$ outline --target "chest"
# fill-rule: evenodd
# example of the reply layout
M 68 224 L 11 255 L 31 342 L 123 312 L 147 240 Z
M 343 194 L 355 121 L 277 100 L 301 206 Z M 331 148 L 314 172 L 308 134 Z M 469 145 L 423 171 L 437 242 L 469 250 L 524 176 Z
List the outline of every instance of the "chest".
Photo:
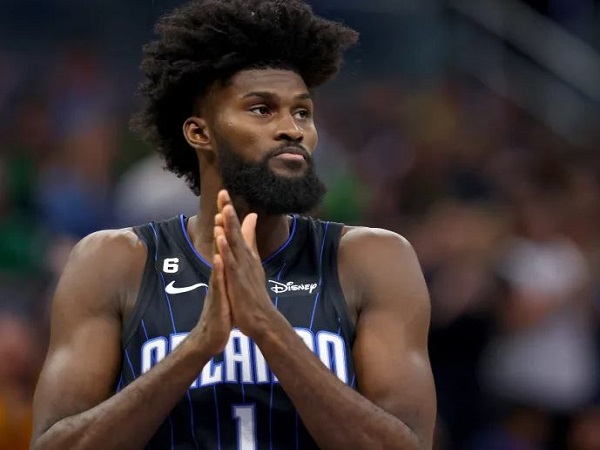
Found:
M 175 349 L 198 323 L 209 288 L 209 275 L 193 270 L 182 270 L 182 261 L 157 261 L 153 275 L 146 277 L 140 292 L 142 304 L 133 317 L 136 323 L 134 337 L 126 347 L 134 372 L 145 373 Z M 316 356 L 345 383 L 350 383 L 348 366 L 353 338 L 353 330 L 348 325 L 348 319 L 344 307 L 344 299 L 337 283 L 333 283 L 317 271 L 286 270 L 285 264 L 265 277 L 265 287 L 274 305 L 288 321 L 298 335 Z M 239 383 L 259 386 L 273 382 L 274 377 L 257 345 L 234 327 L 223 353 L 214 357 L 199 375 L 192 388 L 201 389 L 215 384 L 234 385 Z
M 335 305 L 343 305 L 345 300 L 342 292 L 320 268 L 306 264 L 291 264 L 287 262 L 266 274 L 265 287 L 274 305 L 287 319 L 293 327 L 306 329 L 317 332 L 321 330 L 337 332 L 341 324 L 341 313 Z M 201 314 L 210 283 L 210 273 L 194 270 L 194 266 L 182 256 L 178 258 L 167 258 L 156 262 L 153 276 L 146 277 L 140 291 L 143 297 L 138 300 L 147 302 L 143 317 L 146 327 L 155 323 L 154 329 L 146 331 L 178 333 L 186 332 L 194 327 Z

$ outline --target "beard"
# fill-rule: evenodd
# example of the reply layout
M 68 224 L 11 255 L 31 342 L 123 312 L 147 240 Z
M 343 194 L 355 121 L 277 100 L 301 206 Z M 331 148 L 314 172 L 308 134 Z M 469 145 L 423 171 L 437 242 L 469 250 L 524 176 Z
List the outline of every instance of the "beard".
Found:
M 322 181 L 317 176 L 312 158 L 309 154 L 305 155 L 307 164 L 304 174 L 293 176 L 284 176 L 274 173 L 269 166 L 269 160 L 283 148 L 288 148 L 293 145 L 288 144 L 270 151 L 258 162 L 250 162 L 244 159 L 223 139 L 219 139 L 218 146 L 218 164 L 223 184 L 234 200 L 237 198 L 241 199 L 253 210 L 272 215 L 309 212 L 318 206 L 326 193 L 326 188 Z

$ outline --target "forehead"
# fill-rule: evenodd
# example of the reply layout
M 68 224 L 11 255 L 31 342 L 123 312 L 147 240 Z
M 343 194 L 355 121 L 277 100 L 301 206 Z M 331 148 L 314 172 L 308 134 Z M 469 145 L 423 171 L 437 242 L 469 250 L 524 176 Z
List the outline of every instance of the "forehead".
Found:
M 300 75 L 293 71 L 280 69 L 253 69 L 240 71 L 231 77 L 228 82 L 218 88 L 214 93 L 222 100 L 240 98 L 252 92 L 267 92 L 275 94 L 279 97 L 283 98 L 288 97 L 295 97 L 308 92 L 308 88 Z

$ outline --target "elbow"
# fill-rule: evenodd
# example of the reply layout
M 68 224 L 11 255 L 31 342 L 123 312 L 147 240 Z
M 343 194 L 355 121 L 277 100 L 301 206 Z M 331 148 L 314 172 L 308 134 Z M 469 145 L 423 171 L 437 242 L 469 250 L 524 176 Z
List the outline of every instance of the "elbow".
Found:
M 61 446 L 53 444 L 51 440 L 45 433 L 41 434 L 36 436 L 33 436 L 30 445 L 30 450 L 51 450 L 55 448 L 59 448 Z M 64 448 L 74 448 L 72 447 L 61 447 Z
M 43 443 L 46 434 L 48 430 L 41 431 L 33 429 L 34 431 L 31 438 L 29 450 L 44 450 L 50 448 L 48 445 Z
M 369 448 L 379 448 L 382 450 L 432 450 L 433 446 L 432 440 L 427 437 L 420 435 L 412 429 L 407 426 L 398 428 L 398 433 L 394 433 L 382 442 L 381 441 L 376 445 Z
M 34 434 L 30 443 L 30 450 L 62 450 L 66 449 L 73 450 L 83 450 L 91 447 L 83 445 L 83 440 L 76 436 L 65 436 L 56 429 L 56 426 L 55 426 L 39 434 L 34 433 Z
M 31 440 L 30 445 L 30 450 L 50 450 L 53 448 L 50 442 L 46 438 L 45 433 L 40 434 L 42 435 L 34 435 Z
M 417 450 L 432 450 L 433 446 L 433 437 L 424 437 L 413 433 L 412 438 L 412 447 L 409 447 Z
M 52 444 L 52 435 L 56 433 L 54 433 L 56 424 L 49 424 L 42 426 L 35 426 L 33 431 L 30 443 L 30 450 L 50 450 L 58 446 Z

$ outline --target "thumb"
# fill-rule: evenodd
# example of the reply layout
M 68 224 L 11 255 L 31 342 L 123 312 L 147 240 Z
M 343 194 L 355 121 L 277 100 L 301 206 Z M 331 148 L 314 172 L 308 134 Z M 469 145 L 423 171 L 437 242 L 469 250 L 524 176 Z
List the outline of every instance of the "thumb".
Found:
M 256 235 L 257 213 L 250 213 L 245 217 L 241 226 L 241 232 L 245 242 L 252 251 L 258 254 L 256 240 Z
M 215 254 L 213 258 L 213 270 L 211 275 L 210 284 L 210 288 L 217 299 L 221 301 L 222 305 L 225 298 L 225 303 L 228 308 L 228 303 L 227 288 L 225 270 L 223 261 L 221 255 Z
M 222 288 L 225 286 L 224 273 L 224 266 L 222 258 L 217 252 L 213 257 L 213 265 L 209 282 L 209 288 L 212 292 L 219 293 L 223 292 Z

